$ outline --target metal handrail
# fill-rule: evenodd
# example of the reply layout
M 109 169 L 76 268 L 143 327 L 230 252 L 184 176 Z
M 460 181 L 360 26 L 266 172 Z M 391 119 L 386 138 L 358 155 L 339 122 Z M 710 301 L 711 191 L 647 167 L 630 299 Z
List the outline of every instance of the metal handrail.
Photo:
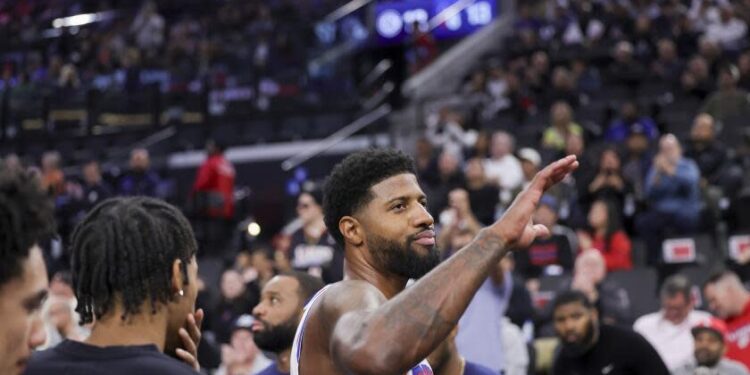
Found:
M 330 23 L 335 22 L 341 19 L 363 7 L 367 5 L 374 0 L 352 0 L 332 12 L 323 19 L 323 22 L 327 22 Z
M 373 84 L 394 66 L 390 59 L 383 59 L 368 73 L 359 85 L 360 92 L 364 89 Z
M 139 140 L 128 146 L 122 147 L 113 151 L 109 156 L 116 157 L 122 157 L 130 153 L 133 149 L 142 148 L 148 149 L 159 143 L 169 139 L 176 135 L 177 131 L 175 126 L 170 126 Z

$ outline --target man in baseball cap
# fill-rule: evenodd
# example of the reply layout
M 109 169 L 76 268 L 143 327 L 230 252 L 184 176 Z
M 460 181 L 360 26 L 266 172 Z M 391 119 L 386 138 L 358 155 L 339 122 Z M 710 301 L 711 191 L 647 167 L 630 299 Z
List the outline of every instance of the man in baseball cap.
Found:
M 259 372 L 271 364 L 271 360 L 265 357 L 256 346 L 253 339 L 252 326 L 255 320 L 250 314 L 245 314 L 238 317 L 233 323 L 231 327 L 231 338 L 229 344 L 222 345 L 221 351 L 222 363 L 216 374 L 221 375 L 246 374 L 254 374 Z
M 694 357 L 678 368 L 673 374 L 676 375 L 713 374 L 722 375 L 746 375 L 750 374 L 743 364 L 723 357 L 726 351 L 725 345 L 727 334 L 727 327 L 724 322 L 714 317 L 711 317 L 701 321 L 694 326 L 691 331 L 694 338 Z

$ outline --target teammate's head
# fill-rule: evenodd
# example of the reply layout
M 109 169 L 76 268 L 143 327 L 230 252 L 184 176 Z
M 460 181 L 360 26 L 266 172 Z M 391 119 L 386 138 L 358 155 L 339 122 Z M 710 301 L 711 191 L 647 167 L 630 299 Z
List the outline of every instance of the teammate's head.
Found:
M 562 293 L 557 297 L 553 303 L 553 315 L 555 332 L 561 341 L 563 349 L 569 354 L 578 355 L 585 353 L 595 344 L 598 339 L 598 313 L 586 295 L 579 291 L 570 290 Z
M 252 327 L 255 343 L 261 350 L 278 353 L 291 348 L 296 330 L 301 318 L 305 304 L 310 299 L 323 287 L 323 282 L 318 278 L 306 273 L 296 271 L 278 275 L 270 280 L 263 288 L 260 302 L 253 310 L 253 314 L 256 320 Z
M 745 304 L 748 300 L 748 293 L 738 276 L 729 270 L 712 275 L 706 283 L 704 287 L 704 295 L 711 311 L 719 317 L 724 319 L 730 317 L 736 316 L 741 314 Z
M 178 209 L 160 200 L 142 197 L 109 199 L 94 207 L 74 231 L 72 241 L 72 265 L 73 281 L 78 302 L 76 310 L 81 316 L 82 323 L 89 323 L 96 320 L 98 324 L 130 324 L 136 316 L 148 314 L 166 314 L 167 321 L 165 351 L 172 352 L 179 342 L 178 330 L 183 325 L 188 314 L 194 310 L 196 295 L 197 264 L 195 257 L 197 247 L 192 230 L 187 220 Z
M 33 348 L 45 342 L 45 332 L 41 318 L 41 305 L 47 293 L 47 274 L 42 254 L 37 242 L 53 234 L 55 229 L 52 201 L 42 192 L 38 179 L 17 170 L 1 170 L 0 175 L 0 322 L 0 374 L 20 374 L 23 370 L 24 364 L 30 355 Z
M 360 257 L 381 272 L 407 278 L 419 278 L 439 263 L 439 256 L 434 244 L 433 219 L 425 208 L 427 198 L 417 182 L 413 160 L 401 152 L 393 150 L 367 150 L 350 155 L 334 168 L 326 184 L 324 198 L 325 222 L 332 235 L 347 250 L 347 255 Z

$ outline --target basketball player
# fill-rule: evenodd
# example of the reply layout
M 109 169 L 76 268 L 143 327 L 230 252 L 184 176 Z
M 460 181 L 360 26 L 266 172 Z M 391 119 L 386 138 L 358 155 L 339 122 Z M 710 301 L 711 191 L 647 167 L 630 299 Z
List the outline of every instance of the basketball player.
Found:
M 176 374 L 194 375 L 199 368 L 196 356 L 203 313 L 201 309 L 194 313 L 197 293 L 197 247 L 190 224 L 178 209 L 162 201 L 145 197 L 107 199 L 91 210 L 75 229 L 71 242 L 73 282 L 78 303 L 76 308 L 83 324 L 94 323 L 89 337 L 82 342 L 66 340 L 53 348 L 35 354 L 28 362 L 26 375 L 59 374 L 75 375 Z
M 0 374 L 17 375 L 23 372 L 34 348 L 44 344 L 46 337 L 41 311 L 41 307 L 47 295 L 48 278 L 42 251 L 38 244 L 53 235 L 55 231 L 55 225 L 52 201 L 42 189 L 38 178 L 24 172 L 14 171 L 3 166 L 0 170 L 0 323 Z
M 544 226 L 532 224 L 531 217 L 543 192 L 573 171 L 578 164 L 574 155 L 561 159 L 538 173 L 499 221 L 481 231 L 472 242 L 433 270 L 440 260 L 435 245 L 434 221 L 426 209 L 426 197 L 418 183 L 412 159 L 400 152 L 389 150 L 367 150 L 350 155 L 333 169 L 325 188 L 324 208 L 326 225 L 345 252 L 345 280 L 324 288 L 309 303 L 296 334 L 292 351 L 291 374 L 311 375 L 326 374 L 433 374 L 432 370 L 424 359 L 443 342 L 456 324 L 479 287 L 507 251 L 529 245 L 535 238 L 550 234 Z M 405 291 L 408 279 L 421 279 Z

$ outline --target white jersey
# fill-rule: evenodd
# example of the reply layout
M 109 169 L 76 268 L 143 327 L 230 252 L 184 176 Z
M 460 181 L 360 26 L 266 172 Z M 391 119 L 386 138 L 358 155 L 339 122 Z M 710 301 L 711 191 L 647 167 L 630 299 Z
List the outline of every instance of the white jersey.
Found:
M 300 375 L 300 366 L 299 362 L 301 356 L 304 332 L 310 310 L 318 298 L 327 290 L 330 285 L 328 285 L 315 294 L 311 300 L 307 304 L 304 309 L 302 318 L 297 328 L 293 342 L 291 357 L 290 370 L 291 375 Z M 407 373 L 407 375 L 433 375 L 433 372 L 429 364 L 426 360 L 424 360 Z

